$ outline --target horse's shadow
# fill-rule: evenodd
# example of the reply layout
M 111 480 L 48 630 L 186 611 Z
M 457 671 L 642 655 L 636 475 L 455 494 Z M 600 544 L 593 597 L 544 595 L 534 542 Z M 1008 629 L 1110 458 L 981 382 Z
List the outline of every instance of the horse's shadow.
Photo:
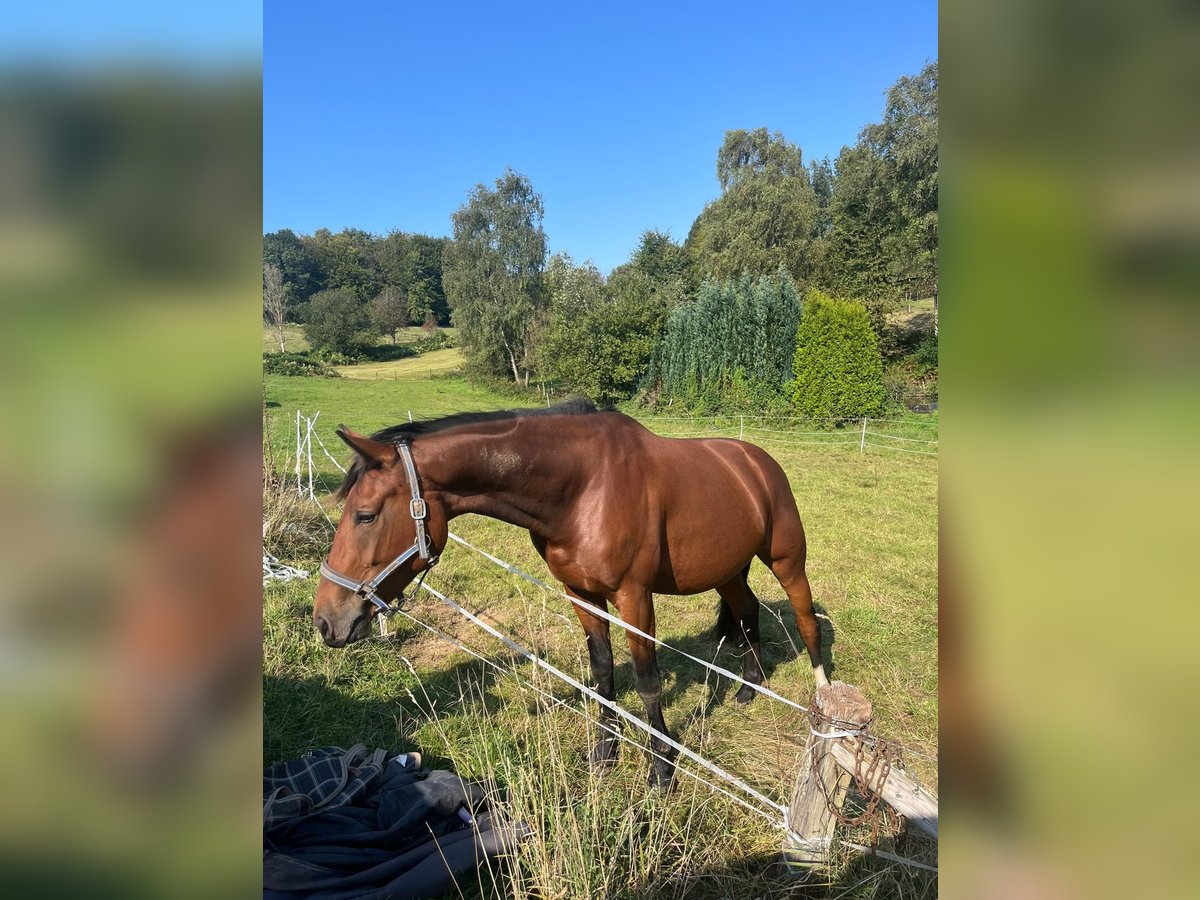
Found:
M 353 686 L 358 676 L 350 673 L 333 679 L 319 674 L 301 678 L 271 675 L 263 676 L 263 756 L 265 765 L 296 757 L 313 748 L 325 746 L 349 747 L 359 743 L 396 752 L 421 750 L 426 767 L 453 770 L 452 762 L 418 740 L 415 733 L 429 721 L 447 710 L 485 715 L 505 705 L 506 699 L 490 687 L 477 690 L 483 665 L 471 659 L 432 672 L 422 671 L 414 683 L 399 684 L 386 696 L 363 697 Z
M 706 711 L 732 700 L 730 692 L 739 690 L 739 684 L 673 651 L 659 647 L 657 654 L 658 666 L 664 682 L 662 702 L 665 709 L 684 696 L 694 685 L 707 683 L 713 686 L 704 705 Z M 796 629 L 794 615 L 788 600 L 761 601 L 760 630 L 762 653 L 760 663 L 767 683 L 780 665 L 800 659 L 808 660 L 807 652 Z M 664 640 L 672 647 L 699 659 L 704 660 L 742 676 L 743 653 L 749 652 L 747 647 L 727 638 L 723 642 L 707 629 L 696 634 Z M 835 669 L 832 654 L 835 631 L 822 606 L 815 604 L 821 628 L 822 658 L 827 676 L 832 679 Z M 615 669 L 618 697 L 624 689 L 633 689 L 634 677 L 631 662 L 627 660 Z M 718 602 L 714 600 L 712 606 L 715 621 Z M 798 702 L 807 703 L 807 697 L 794 697 Z
M 365 697 L 353 688 L 357 675 L 351 671 L 332 679 L 320 674 L 301 678 L 265 675 L 263 703 L 264 761 L 271 762 L 292 758 L 316 746 L 364 744 L 401 751 L 418 747 L 413 733 L 445 709 L 487 715 L 513 703 L 511 693 L 497 690 L 486 665 L 477 660 L 465 660 L 431 671 L 421 671 L 418 685 L 399 687 L 386 696 Z M 723 704 L 734 702 L 730 690 L 737 691 L 738 684 L 670 650 L 659 648 L 658 660 L 664 683 L 662 703 L 666 713 L 696 685 L 710 685 L 698 714 L 704 715 Z M 764 601 L 760 619 L 763 673 L 768 681 L 780 665 L 807 658 L 788 600 Z M 672 647 L 741 675 L 743 649 L 727 638 L 722 644 L 706 630 L 686 637 L 673 636 L 668 642 Z M 618 701 L 640 718 L 643 712 L 635 691 L 633 667 L 627 656 L 614 670 Z M 821 617 L 823 663 L 830 678 L 835 670 L 831 650 L 835 635 L 830 620 Z M 579 704 L 586 701 L 566 684 L 547 686 L 556 701 Z M 586 684 L 592 684 L 584 656 L 581 670 L 564 665 L 564 671 Z M 505 669 L 524 663 L 510 654 L 498 654 L 489 661 Z M 532 698 L 527 705 L 529 715 L 540 715 L 554 705 Z M 439 768 L 451 768 L 450 760 L 427 754 L 425 764 Z M 624 640 L 614 627 L 613 643 Z M 483 687 L 464 692 L 470 683 Z M 807 702 L 807 697 L 795 696 L 798 702 Z

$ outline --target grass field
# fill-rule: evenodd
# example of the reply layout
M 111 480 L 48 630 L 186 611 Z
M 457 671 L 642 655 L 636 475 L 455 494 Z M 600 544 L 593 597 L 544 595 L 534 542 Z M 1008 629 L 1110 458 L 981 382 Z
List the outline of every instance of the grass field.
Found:
M 303 326 L 289 322 L 284 327 L 285 346 L 288 352 L 297 352 L 309 349 L 310 345 L 304 335 Z M 263 324 L 263 353 L 280 352 L 277 332 L 273 327 Z M 423 330 L 418 325 L 398 330 L 397 338 L 399 343 L 410 343 L 424 336 Z M 391 337 L 379 337 L 376 344 L 385 345 L 391 343 Z M 456 333 L 453 327 L 439 329 L 452 336 Z
M 462 368 L 463 358 L 457 347 L 423 353 L 417 356 L 384 362 L 336 367 L 339 374 L 346 378 L 365 380 L 410 380 L 424 377 L 429 378 L 446 374 Z
M 287 352 L 298 352 L 309 349 L 310 345 L 304 335 L 302 326 L 290 323 L 284 325 L 284 341 Z M 264 324 L 263 333 L 263 353 L 280 353 L 277 329 Z
M 934 298 L 925 298 L 900 304 L 899 308 L 888 317 L 891 323 L 902 328 L 924 332 L 932 331 L 935 313 Z
M 504 810 L 533 824 L 535 833 L 513 864 L 464 889 L 465 896 L 614 897 L 936 897 L 936 878 L 861 858 L 845 864 L 828 887 L 797 894 L 795 883 L 770 868 L 781 836 L 762 819 L 686 776 L 667 797 L 647 792 L 645 754 L 626 745 L 619 766 L 602 781 L 589 777 L 584 757 L 595 732 L 568 686 L 550 682 L 424 593 L 410 608 L 420 619 L 472 646 L 503 669 L 502 674 L 396 616 L 393 635 L 337 651 L 324 647 L 310 623 L 313 581 L 269 585 L 264 592 L 264 760 L 272 763 L 317 745 L 362 743 L 401 751 L 420 748 L 429 765 L 452 768 L 467 778 L 493 777 L 505 790 Z M 874 702 L 876 732 L 929 755 L 937 753 L 937 457 L 846 445 L 802 445 L 804 426 L 764 423 L 756 439 L 781 462 L 790 479 L 809 536 L 809 569 L 832 657 L 831 676 L 855 683 Z M 808 724 L 792 709 L 760 697 L 746 709 L 734 705 L 728 686 L 706 678 L 704 668 L 663 650 L 664 712 L 676 739 L 786 804 Z M 368 381 L 271 377 L 264 384 L 268 430 L 277 467 L 286 458 L 296 410 L 320 415 L 317 432 L 336 458 L 347 456 L 332 431 L 340 421 L 364 433 L 408 418 L 515 405 L 513 401 L 454 379 Z M 567 602 L 507 574 L 454 544 L 428 581 L 570 674 L 586 673 L 584 640 Z M 814 685 L 784 594 L 765 566 L 753 564 L 750 584 L 764 603 L 763 644 L 768 684 L 779 693 L 806 703 Z M 660 638 L 696 656 L 712 659 L 718 648 L 701 636 L 715 619 L 716 594 L 660 598 L 656 602 Z M 452 525 L 464 538 L 540 577 L 547 574 L 523 530 L 470 515 Z M 641 716 L 624 641 L 615 634 L 618 703 Z M 936 790 L 936 763 L 911 756 L 908 768 Z M 891 424 L 895 433 L 936 436 L 936 424 Z M 664 433 L 697 429 L 697 424 L 662 419 L 648 424 Z M 317 462 L 327 489 L 335 486 L 341 475 L 323 455 Z M 728 668 L 740 668 L 735 651 L 723 647 L 716 659 Z M 292 562 L 313 570 L 325 547 Z M 746 423 L 727 420 L 698 427 L 738 429 Z M 932 859 L 917 840 L 905 852 Z M 830 439 L 851 441 L 857 433 L 834 433 Z

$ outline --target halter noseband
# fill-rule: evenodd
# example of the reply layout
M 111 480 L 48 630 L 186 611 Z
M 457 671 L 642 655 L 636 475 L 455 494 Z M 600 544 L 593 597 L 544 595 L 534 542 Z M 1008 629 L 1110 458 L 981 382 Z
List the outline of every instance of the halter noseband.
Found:
M 395 445 L 404 464 L 412 495 L 409 505 L 409 513 L 415 524 L 416 538 L 413 544 L 384 568 L 370 581 L 356 581 L 336 571 L 325 561 L 321 563 L 319 571 L 324 578 L 372 602 L 384 616 L 394 614 L 404 599 L 402 591 L 397 607 L 393 607 L 376 593 L 378 588 L 396 569 L 417 555 L 428 563 L 420 578 L 438 562 L 439 557 L 433 553 L 425 522 L 428 515 L 428 506 L 421 495 L 411 451 L 407 442 L 399 442 Z

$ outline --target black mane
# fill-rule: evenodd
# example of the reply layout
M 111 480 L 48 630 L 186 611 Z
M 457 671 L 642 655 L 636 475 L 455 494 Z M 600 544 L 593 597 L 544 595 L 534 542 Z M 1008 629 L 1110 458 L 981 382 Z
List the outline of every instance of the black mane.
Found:
M 474 412 L 458 413 L 438 418 L 398 424 L 378 431 L 369 436 L 374 440 L 387 443 L 414 442 L 423 436 L 465 425 L 487 423 L 529 417 L 565 415 L 573 416 L 593 414 L 601 411 L 590 400 L 578 398 L 550 407 L 541 408 L 511 409 L 487 412 Z M 357 453 L 335 496 L 339 500 L 343 500 L 366 469 L 367 465 L 363 457 Z

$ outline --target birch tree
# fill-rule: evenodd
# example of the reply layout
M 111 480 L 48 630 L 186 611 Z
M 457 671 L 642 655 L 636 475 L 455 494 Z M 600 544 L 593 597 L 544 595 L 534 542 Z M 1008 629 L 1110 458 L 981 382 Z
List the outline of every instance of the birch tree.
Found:
M 281 271 L 277 266 L 268 263 L 264 266 L 263 283 L 263 303 L 264 317 L 268 323 L 274 327 L 278 338 L 280 353 L 286 352 L 284 328 L 286 305 L 286 293 Z
M 443 281 L 464 355 L 470 368 L 489 375 L 511 375 L 514 382 L 528 384 L 531 361 L 532 332 L 539 314 L 545 306 L 542 276 L 546 259 L 546 237 L 542 226 L 543 204 L 528 178 L 509 169 L 495 181 L 494 189 L 478 184 L 464 204 L 452 215 L 454 238 L 445 253 Z

